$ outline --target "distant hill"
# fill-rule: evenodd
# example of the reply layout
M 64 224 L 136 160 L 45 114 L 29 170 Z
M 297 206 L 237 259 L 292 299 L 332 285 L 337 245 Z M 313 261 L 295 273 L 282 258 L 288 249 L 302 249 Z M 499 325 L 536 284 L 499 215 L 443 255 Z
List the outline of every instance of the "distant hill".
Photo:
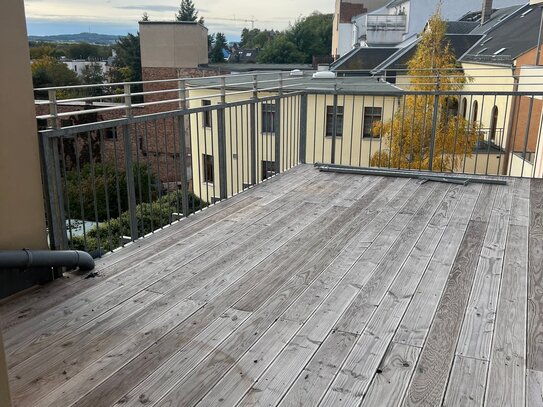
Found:
M 28 36 L 29 41 L 57 42 L 68 43 L 75 42 L 82 42 L 94 44 L 110 45 L 115 43 L 119 36 L 93 33 L 82 33 L 78 34 L 55 35 L 49 36 Z

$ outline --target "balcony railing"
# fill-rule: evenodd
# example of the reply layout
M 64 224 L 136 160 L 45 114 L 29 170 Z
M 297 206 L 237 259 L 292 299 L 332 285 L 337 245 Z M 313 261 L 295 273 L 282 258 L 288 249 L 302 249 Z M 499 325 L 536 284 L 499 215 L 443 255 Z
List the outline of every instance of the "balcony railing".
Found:
M 367 30 L 370 31 L 401 31 L 405 32 L 407 27 L 407 16 L 405 15 L 369 14 L 367 17 Z
M 210 206 L 234 196 L 300 164 L 320 164 L 339 171 L 383 174 L 387 172 L 402 176 L 438 175 L 462 182 L 471 177 L 490 176 L 495 180 L 508 176 L 542 177 L 542 166 L 539 121 L 531 118 L 541 118 L 541 92 L 391 91 L 301 88 L 293 78 L 281 75 L 266 81 L 252 76 L 230 88 L 224 78 L 215 78 L 216 85 L 201 86 L 194 80 L 150 82 L 144 85 L 160 84 L 162 89 L 131 93 L 131 84 L 123 84 L 124 94 L 73 97 L 58 101 L 58 94 L 74 88 L 44 89 L 50 99 L 41 103 L 49 110 L 37 117 L 49 125 L 39 133 L 42 156 L 50 242 L 54 249 L 73 248 L 86 250 L 97 256 L 157 231 Z M 135 104 L 135 97 L 147 98 Z M 167 111 L 153 111 L 158 105 Z M 119 99 L 125 103 L 110 103 Z

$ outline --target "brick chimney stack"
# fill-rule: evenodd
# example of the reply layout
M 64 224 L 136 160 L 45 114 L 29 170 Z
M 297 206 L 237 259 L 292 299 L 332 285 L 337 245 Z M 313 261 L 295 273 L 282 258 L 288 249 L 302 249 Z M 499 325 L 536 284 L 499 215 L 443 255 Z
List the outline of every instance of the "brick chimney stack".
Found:
M 483 0 L 482 8 L 481 25 L 485 24 L 490 18 L 492 14 L 493 0 Z

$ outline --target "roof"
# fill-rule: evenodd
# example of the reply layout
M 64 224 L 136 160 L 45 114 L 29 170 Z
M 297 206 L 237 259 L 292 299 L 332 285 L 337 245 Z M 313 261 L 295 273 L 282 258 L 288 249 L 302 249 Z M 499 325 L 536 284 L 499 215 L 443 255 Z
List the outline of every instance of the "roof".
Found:
M 389 7 L 395 7 L 400 5 L 404 3 L 409 0 L 394 0 L 385 7 L 391 8 Z
M 333 71 L 358 71 L 365 70 L 370 71 L 398 51 L 398 48 L 384 48 L 360 47 L 354 52 L 348 58 L 333 66 Z
M 468 34 L 472 32 L 476 28 L 480 26 L 480 24 L 476 22 L 464 21 L 447 21 L 446 23 L 447 27 L 446 32 L 452 34 Z
M 297 69 L 304 71 L 314 70 L 313 66 L 308 64 L 270 64 L 248 63 L 238 63 L 232 62 L 230 63 L 226 63 L 208 64 L 207 66 L 210 68 L 218 69 L 222 71 L 231 72 L 252 72 L 275 71 L 291 71 Z
M 490 19 L 482 25 L 480 23 L 481 15 L 481 11 L 473 13 L 475 20 L 473 21 L 477 22 L 477 26 L 475 28 L 472 32 L 472 34 L 482 34 L 486 33 L 495 27 L 503 22 L 512 15 L 518 10 L 524 6 L 522 5 L 513 6 L 495 10 L 494 9 Z
M 379 72 L 386 69 L 405 69 L 409 61 L 415 54 L 420 40 L 417 41 L 406 47 L 401 49 L 380 65 L 374 68 L 374 72 Z M 482 37 L 481 35 L 461 34 L 446 34 L 446 37 L 450 44 L 451 50 L 458 59 L 463 55 L 479 41 Z
M 402 92 L 399 88 L 371 77 L 339 77 L 332 79 L 312 79 L 312 73 L 305 73 L 302 77 L 284 76 L 284 84 L 285 88 L 291 91 L 309 90 L 320 91 L 334 91 L 334 89 L 364 94 L 383 92 L 392 93 Z M 245 76 L 237 75 L 231 75 L 226 77 L 226 84 L 228 89 L 233 90 L 239 90 L 252 89 L 252 81 Z M 196 80 L 188 80 L 188 86 L 216 88 L 221 87 L 221 78 L 211 77 L 209 78 L 200 78 Z M 264 88 L 273 88 L 279 86 L 279 73 L 271 73 L 259 72 L 257 80 L 267 82 L 261 85 Z
M 511 65 L 518 57 L 537 46 L 540 22 L 541 19 L 540 4 L 522 6 L 516 12 L 487 32 L 486 36 L 476 45 L 470 49 L 468 53 L 461 58 L 461 61 L 468 62 L 474 62 L 488 64 Z

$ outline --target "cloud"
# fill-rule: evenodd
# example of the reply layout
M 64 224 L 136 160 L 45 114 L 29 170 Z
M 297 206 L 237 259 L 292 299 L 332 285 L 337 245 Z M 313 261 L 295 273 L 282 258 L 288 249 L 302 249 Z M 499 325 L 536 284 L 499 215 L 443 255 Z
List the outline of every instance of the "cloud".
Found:
M 119 9 L 136 10 L 145 11 L 168 12 L 174 12 L 178 11 L 179 8 L 177 7 L 166 5 L 147 4 L 149 5 L 142 4 L 144 5 L 130 5 L 118 6 L 114 6 L 114 8 Z

